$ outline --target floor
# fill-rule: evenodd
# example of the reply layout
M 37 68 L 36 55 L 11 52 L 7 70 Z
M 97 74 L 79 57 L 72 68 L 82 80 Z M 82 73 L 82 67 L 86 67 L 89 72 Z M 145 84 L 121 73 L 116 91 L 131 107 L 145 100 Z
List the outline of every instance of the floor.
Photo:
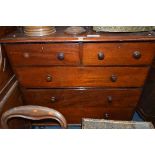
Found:
M 36 129 L 60 129 L 60 126 L 34 126 L 31 128 Z M 132 120 L 135 121 L 143 121 L 143 120 L 138 113 L 135 112 L 135 113 Z M 79 125 L 71 125 L 73 126 L 68 126 L 68 129 L 81 129 L 81 126 Z

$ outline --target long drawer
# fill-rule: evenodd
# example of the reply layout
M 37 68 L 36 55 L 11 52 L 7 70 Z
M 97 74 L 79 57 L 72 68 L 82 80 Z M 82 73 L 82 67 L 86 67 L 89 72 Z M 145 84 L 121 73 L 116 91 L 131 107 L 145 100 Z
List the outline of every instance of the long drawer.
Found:
M 23 91 L 23 95 L 25 102 L 25 104 L 38 105 L 44 106 L 56 109 L 64 115 L 68 123 L 77 124 L 81 123 L 82 118 L 100 118 L 120 120 L 130 120 L 132 117 L 133 112 L 137 104 L 141 91 L 140 89 L 112 89 L 108 90 L 100 89 L 48 89 L 28 89 Z
M 126 120 L 131 121 L 133 116 L 134 110 L 135 109 L 127 108 L 115 108 L 111 109 L 107 108 L 89 108 L 88 110 L 86 109 L 77 109 L 80 111 L 78 111 L 75 109 L 69 108 L 71 109 L 56 109 L 64 115 L 66 119 L 68 124 L 81 124 L 83 118 L 101 119 L 118 120 Z M 38 122 L 39 121 L 34 122 L 34 124 L 45 125 L 50 125 L 57 124 L 57 122 L 50 120 L 45 120 L 41 122 L 40 121 Z
M 54 43 L 52 44 L 9 44 L 5 46 L 5 50 L 6 50 L 13 66 L 39 66 L 58 65 L 76 65 L 80 64 L 79 49 L 79 44 L 75 43 Z
M 131 120 L 133 116 L 135 109 L 131 108 L 104 108 L 99 107 L 95 108 L 88 108 L 90 109 L 84 108 L 79 108 L 78 110 L 74 108 L 70 108 L 66 109 L 65 108 L 61 109 L 57 108 L 58 111 L 62 113 L 65 117 L 69 125 L 70 124 L 81 124 L 82 118 L 104 119 L 117 120 Z
M 68 108 L 59 108 L 55 109 L 57 110 L 63 114 L 66 119 L 68 124 L 81 124 L 82 118 L 106 119 L 115 120 L 131 120 L 133 116 L 133 114 L 135 110 L 134 108 L 103 108 L 99 107 L 93 108 L 95 107 L 89 108 L 80 108 L 76 109 L 72 107 Z
M 131 108 L 136 106 L 140 95 L 141 93 L 141 89 L 24 89 L 23 92 L 23 96 L 26 103 L 27 104 L 32 104 L 54 108 L 68 108 L 72 107 L 77 108 L 84 108 L 103 107 L 109 108 L 122 107 Z
M 146 43 L 142 42 L 140 43 L 84 43 L 83 48 L 83 64 L 88 65 L 144 65 L 151 64 L 152 61 L 154 56 L 155 51 L 155 47 L 154 43 Z
M 47 88 L 66 87 L 139 87 L 143 86 L 147 73 L 148 73 L 149 67 L 23 67 L 19 68 L 15 68 L 15 71 L 21 85 L 27 88 Z

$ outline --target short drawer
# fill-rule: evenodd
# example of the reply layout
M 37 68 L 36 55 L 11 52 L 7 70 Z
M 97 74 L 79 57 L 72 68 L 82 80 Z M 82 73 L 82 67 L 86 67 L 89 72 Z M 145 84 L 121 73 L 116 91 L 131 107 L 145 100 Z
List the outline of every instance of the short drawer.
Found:
M 102 108 L 104 107 L 109 108 L 122 107 L 131 108 L 136 106 L 141 93 L 141 89 L 24 89 L 23 92 L 23 96 L 26 103 L 27 104 L 32 104 L 37 105 L 50 107 L 55 109 L 56 108 L 68 108 L 72 107 L 77 108 L 89 108 L 98 107 Z
M 145 79 L 149 69 L 149 67 L 22 67 L 18 68 L 15 68 L 16 74 L 21 85 L 27 88 L 48 88 L 67 87 L 139 87 L 143 86 Z
M 152 43 L 146 43 L 142 42 L 144 43 L 84 43 L 83 48 L 83 64 L 86 65 L 146 65 L 151 64 L 152 61 L 154 56 L 155 50 L 155 45 Z
M 13 66 L 33 66 L 33 65 L 37 66 L 56 65 L 76 65 L 80 63 L 79 52 L 79 45 L 75 43 L 53 43 L 49 44 L 9 44 L 5 46 L 5 50 L 6 50 L 9 56 L 10 61 L 11 61 Z

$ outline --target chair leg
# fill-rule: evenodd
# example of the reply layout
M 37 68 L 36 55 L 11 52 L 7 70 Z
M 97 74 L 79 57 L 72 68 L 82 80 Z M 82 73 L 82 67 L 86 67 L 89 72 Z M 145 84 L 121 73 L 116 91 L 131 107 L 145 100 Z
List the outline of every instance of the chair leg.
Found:
M 9 128 L 8 123 L 8 121 L 12 118 L 18 118 L 18 117 L 27 119 L 32 120 L 36 120 L 49 119 L 53 119 L 57 120 L 60 124 L 62 128 L 67 128 L 67 124 L 66 120 L 63 115 L 59 112 L 53 109 L 45 107 L 40 106 L 26 105 L 27 106 L 22 106 L 16 107 L 6 111 L 7 112 L 4 112 L 1 118 L 1 120 L 2 128 L 6 128 L 5 129 Z

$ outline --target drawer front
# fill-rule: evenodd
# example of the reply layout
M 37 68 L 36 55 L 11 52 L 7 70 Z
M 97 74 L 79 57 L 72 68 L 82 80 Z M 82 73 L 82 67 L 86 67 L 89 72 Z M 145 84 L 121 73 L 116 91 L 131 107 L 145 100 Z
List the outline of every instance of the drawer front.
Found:
M 148 67 L 45 67 L 29 67 L 31 68 L 25 67 L 21 67 L 23 68 L 15 68 L 16 73 L 19 81 L 21 85 L 27 88 L 45 88 L 66 87 L 93 87 L 91 86 L 100 87 L 139 87 L 143 86 L 147 73 L 149 69 Z
M 124 107 L 131 108 L 136 106 L 141 93 L 141 89 L 29 89 L 27 90 L 23 90 L 23 95 L 24 99 L 27 104 L 32 104 L 37 105 L 50 107 L 55 109 L 56 108 L 68 108 L 72 107 L 77 108 L 91 108 L 96 107 L 107 108 Z
M 57 110 L 63 114 L 66 119 L 68 124 L 81 124 L 82 120 L 82 118 L 86 118 L 101 119 L 119 120 L 131 120 L 133 116 L 135 109 L 131 108 L 112 108 L 114 109 L 108 108 L 102 108 L 98 107 L 96 108 L 78 108 L 79 109 L 71 108 L 57 108 Z
M 155 50 L 155 45 L 152 43 L 84 43 L 83 50 L 83 64 L 88 65 L 146 65 L 151 64 L 152 61 L 154 56 Z
M 31 66 L 36 65 L 40 66 L 53 65 L 76 65 L 80 64 L 79 51 L 79 45 L 74 43 L 72 44 L 67 43 L 65 44 L 61 43 L 57 44 L 56 43 L 54 44 L 10 44 L 5 46 L 5 48 L 7 52 L 12 63 L 12 65 L 17 66 Z
M 69 124 L 80 124 L 82 123 L 82 119 L 84 118 L 101 119 L 118 120 L 122 120 L 131 121 L 134 113 L 135 109 L 131 108 L 115 108 L 111 109 L 107 108 L 92 108 L 86 109 L 80 108 L 77 110 L 72 108 L 62 109 L 57 108 L 57 110 L 63 114 L 66 119 L 68 125 Z M 50 125 L 57 124 L 57 122 L 49 120 L 44 120 L 44 122 L 39 122 L 41 123 L 36 122 L 34 123 L 37 124 L 46 125 Z
M 139 89 L 120 90 L 110 89 L 112 90 L 95 89 L 97 90 L 91 89 L 84 90 L 78 89 L 55 89 L 47 90 L 43 89 L 37 90 L 29 89 L 31 90 L 27 90 L 23 91 L 23 94 L 26 104 L 39 105 L 48 107 L 56 109 L 64 115 L 68 123 L 76 124 L 81 123 L 82 118 L 100 118 L 122 120 L 130 120 L 132 117 L 133 112 L 138 101 L 139 96 L 141 92 Z M 111 102 L 111 98 L 109 102 L 109 95 L 112 99 L 112 101 Z

